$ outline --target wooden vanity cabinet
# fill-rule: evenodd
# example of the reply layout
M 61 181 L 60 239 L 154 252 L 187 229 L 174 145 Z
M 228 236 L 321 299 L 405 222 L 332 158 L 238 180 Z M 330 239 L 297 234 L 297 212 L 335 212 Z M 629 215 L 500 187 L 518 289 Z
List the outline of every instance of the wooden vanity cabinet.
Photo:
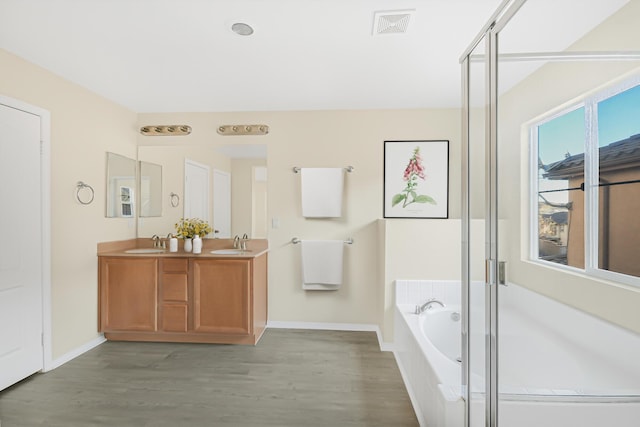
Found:
M 158 310 L 157 293 L 158 260 L 154 258 L 101 257 L 99 264 L 99 296 L 100 300 L 99 311 L 100 330 L 104 332 L 131 331 L 142 331 L 151 332 L 157 330 L 157 314 Z
M 99 256 L 99 329 L 109 340 L 221 343 L 256 344 L 266 328 L 267 314 L 267 253 L 252 258 L 172 257 L 120 257 Z

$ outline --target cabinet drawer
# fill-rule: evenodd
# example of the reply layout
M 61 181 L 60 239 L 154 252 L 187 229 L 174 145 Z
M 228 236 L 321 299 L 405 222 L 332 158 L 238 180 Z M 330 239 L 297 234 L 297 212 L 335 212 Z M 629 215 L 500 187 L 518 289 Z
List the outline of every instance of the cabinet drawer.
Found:
M 186 304 L 164 304 L 162 307 L 162 314 L 161 319 L 163 331 L 172 332 L 187 332 L 187 317 L 188 309 Z
M 186 274 L 178 274 L 164 273 L 162 276 L 162 292 L 161 299 L 164 301 L 181 301 L 186 302 L 188 293 L 187 289 L 188 277 Z
M 167 272 L 188 273 L 188 259 L 172 258 L 165 258 L 161 260 L 162 270 L 163 272 Z

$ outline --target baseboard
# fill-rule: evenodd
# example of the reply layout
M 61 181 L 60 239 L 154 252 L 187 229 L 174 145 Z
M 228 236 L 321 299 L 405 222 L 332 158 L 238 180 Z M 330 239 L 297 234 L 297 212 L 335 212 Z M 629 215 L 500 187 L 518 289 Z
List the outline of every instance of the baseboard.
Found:
M 357 331 L 367 331 L 376 332 L 379 326 L 370 324 L 348 323 L 313 322 L 302 322 L 294 321 L 296 322 L 282 321 L 272 321 L 270 319 L 267 323 L 267 328 L 290 329 L 302 329 L 325 330 Z
M 396 363 L 398 367 L 404 384 L 408 394 L 417 419 L 420 427 L 426 427 L 424 423 L 424 418 L 421 410 L 416 396 L 412 387 L 405 369 L 398 356 L 395 351 L 393 352 Z
M 298 329 L 321 330 L 355 331 L 376 332 L 376 334 L 381 351 L 393 351 L 393 344 L 383 342 L 381 332 L 378 325 L 370 324 L 348 323 L 313 322 L 299 322 L 277 321 L 270 321 L 267 322 L 267 328 L 282 329 Z
M 377 332 L 378 336 L 378 339 L 381 351 L 389 352 L 393 352 L 395 349 L 394 343 L 384 342 L 381 335 L 380 331 Z
M 324 330 L 360 331 L 375 332 L 376 334 L 381 351 L 394 351 L 393 343 L 387 343 L 383 341 L 380 329 L 377 325 L 369 324 L 338 323 L 320 322 L 298 322 L 276 321 L 269 321 L 266 328 L 283 329 L 301 329 Z M 57 368 L 90 350 L 105 342 L 107 340 L 102 334 L 96 338 L 50 362 L 43 370 L 43 373 Z
M 43 372 L 50 371 L 57 368 L 88 351 L 92 349 L 105 342 L 106 338 L 101 334 L 100 336 L 71 351 L 66 353 L 60 357 L 54 360 L 52 360 L 50 365 L 46 366 Z

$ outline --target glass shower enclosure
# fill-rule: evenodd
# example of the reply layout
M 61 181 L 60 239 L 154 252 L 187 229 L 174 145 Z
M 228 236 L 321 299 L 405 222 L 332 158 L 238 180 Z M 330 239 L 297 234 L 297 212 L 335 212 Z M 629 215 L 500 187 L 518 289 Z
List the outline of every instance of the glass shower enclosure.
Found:
M 465 401 L 465 426 L 550 427 L 614 425 L 636 427 L 640 416 L 640 233 L 640 26 L 640 1 L 508 0 L 503 2 L 461 58 L 463 91 L 462 188 L 462 302 L 463 306 L 462 349 L 462 394 Z

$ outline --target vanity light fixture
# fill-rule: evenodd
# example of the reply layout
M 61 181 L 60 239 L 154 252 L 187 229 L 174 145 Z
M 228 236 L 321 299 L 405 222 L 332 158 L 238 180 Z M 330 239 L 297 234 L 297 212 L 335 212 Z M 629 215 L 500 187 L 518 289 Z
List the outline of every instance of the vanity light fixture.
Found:
M 192 129 L 189 125 L 155 125 L 153 126 L 144 126 L 140 128 L 140 132 L 144 135 L 151 136 L 165 136 L 169 135 L 174 136 L 182 136 L 190 134 Z
M 218 134 L 225 136 L 234 135 L 265 135 L 269 133 L 269 126 L 262 124 L 257 124 L 243 125 L 239 124 L 237 125 L 223 125 L 218 127 L 217 130 Z

